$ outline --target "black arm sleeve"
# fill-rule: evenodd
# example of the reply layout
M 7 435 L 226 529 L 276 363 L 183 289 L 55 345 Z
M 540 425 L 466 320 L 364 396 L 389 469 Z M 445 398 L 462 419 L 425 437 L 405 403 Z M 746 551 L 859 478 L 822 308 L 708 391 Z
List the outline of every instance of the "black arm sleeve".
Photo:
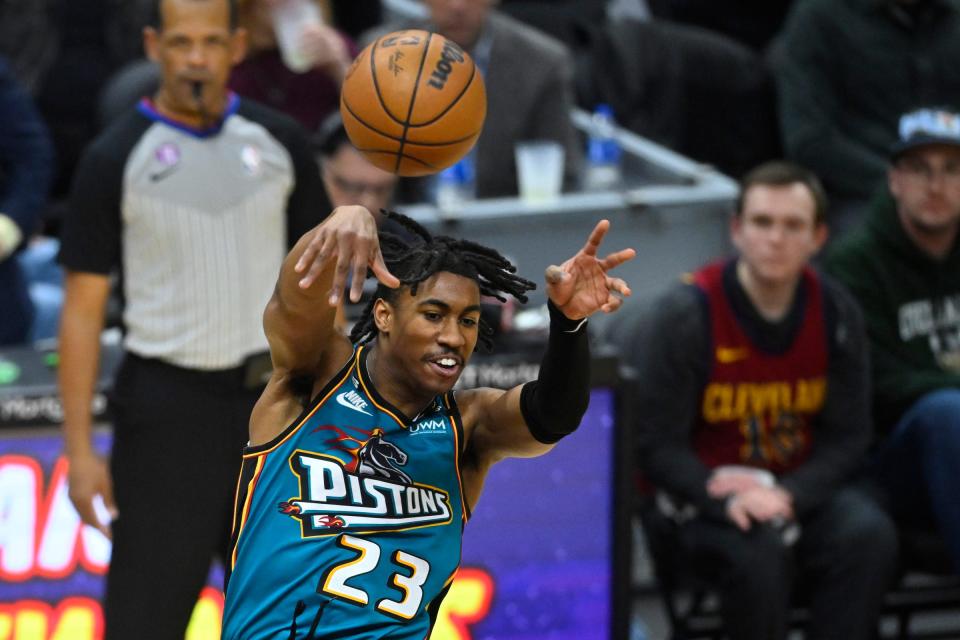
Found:
M 852 297 L 838 285 L 823 277 L 824 307 L 833 307 L 826 316 L 832 321 L 827 324 L 830 356 L 825 404 L 813 427 L 813 442 L 811 454 L 804 464 L 779 479 L 779 483 L 792 495 L 797 516 L 801 518 L 829 497 L 839 484 L 849 478 L 862 462 L 869 443 L 872 429 L 868 351 L 862 316 Z
M 589 402 L 590 362 L 588 333 L 584 321 L 574 321 L 565 317 L 552 303 L 548 302 L 551 322 L 547 348 L 542 360 L 537 380 L 526 383 L 522 388 L 520 401 L 521 411 L 532 435 L 539 441 L 546 444 L 553 444 L 572 432 L 578 427 Z

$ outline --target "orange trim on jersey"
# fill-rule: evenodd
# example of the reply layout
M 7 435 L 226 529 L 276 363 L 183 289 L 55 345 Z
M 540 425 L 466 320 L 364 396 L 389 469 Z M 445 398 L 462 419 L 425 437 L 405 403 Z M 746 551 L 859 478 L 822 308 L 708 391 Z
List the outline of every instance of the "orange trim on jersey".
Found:
M 292 429 L 281 439 L 265 450 L 242 454 L 244 459 L 253 458 L 260 456 L 264 456 L 274 451 L 292 437 L 325 403 L 349 378 L 352 371 L 358 367 L 358 361 L 360 350 L 358 349 L 354 357 L 354 361 L 353 365 L 347 369 L 344 375 L 313 407 L 307 415 L 302 418 L 298 424 Z M 360 380 L 359 374 L 357 379 Z
M 361 372 L 359 358 L 360 354 L 366 347 L 361 345 L 357 350 L 357 360 L 356 364 L 358 371 L 358 380 L 364 391 L 371 402 L 375 406 L 382 412 L 392 417 L 403 429 L 407 429 L 408 425 L 392 411 L 378 403 L 375 396 L 367 386 L 364 380 L 364 375 L 365 371 Z
M 236 567 L 237 553 L 241 540 L 244 526 L 248 519 L 255 489 L 262 471 L 265 465 L 266 456 L 261 456 L 257 461 L 253 475 L 247 486 L 247 491 L 243 507 L 240 518 L 239 527 L 236 538 L 236 542 L 232 550 L 230 561 L 231 563 L 231 571 Z
M 459 414 L 459 411 L 455 411 L 449 397 L 452 392 L 444 393 L 443 400 L 448 412 L 452 426 L 455 448 L 455 459 L 454 461 L 460 496 L 462 518 L 464 523 L 468 521 L 468 512 L 466 504 L 460 465 L 461 444 L 459 440 L 459 435 L 463 426 L 457 419 L 454 414 Z
M 238 477 L 235 492 L 233 514 L 231 526 L 231 538 L 232 540 L 237 531 L 240 511 L 237 507 L 240 497 L 240 487 L 242 486 L 243 474 L 243 468 L 242 465 Z

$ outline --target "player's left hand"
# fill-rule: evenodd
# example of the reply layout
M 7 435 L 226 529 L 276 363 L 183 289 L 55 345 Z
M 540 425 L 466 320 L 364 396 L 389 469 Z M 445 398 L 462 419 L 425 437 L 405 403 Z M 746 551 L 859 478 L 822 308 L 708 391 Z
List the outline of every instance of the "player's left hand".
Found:
M 601 220 L 592 231 L 585 245 L 579 252 L 559 266 L 552 265 L 546 269 L 547 293 L 550 299 L 568 319 L 577 320 L 587 317 L 600 310 L 610 314 L 622 305 L 622 296 L 631 296 L 631 290 L 624 280 L 606 275 L 610 270 L 634 258 L 637 252 L 631 248 L 615 252 L 602 259 L 597 258 L 597 251 L 610 226 L 609 220 Z

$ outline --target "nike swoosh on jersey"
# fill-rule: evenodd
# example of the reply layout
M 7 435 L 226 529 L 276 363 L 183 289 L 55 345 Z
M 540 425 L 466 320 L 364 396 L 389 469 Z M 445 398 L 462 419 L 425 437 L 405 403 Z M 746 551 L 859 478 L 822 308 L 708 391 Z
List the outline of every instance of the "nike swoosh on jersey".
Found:
M 150 174 L 150 178 L 152 182 L 157 182 L 167 177 L 173 173 L 177 169 L 178 165 L 173 165 L 166 168 L 156 172 Z
M 748 358 L 750 354 L 749 349 L 742 347 L 737 348 L 723 347 L 716 347 L 716 358 L 718 362 L 726 364 L 736 362 Z
M 348 392 L 344 392 L 335 396 L 336 402 L 342 406 L 367 415 L 372 417 L 372 414 L 365 410 L 351 403 L 345 396 Z

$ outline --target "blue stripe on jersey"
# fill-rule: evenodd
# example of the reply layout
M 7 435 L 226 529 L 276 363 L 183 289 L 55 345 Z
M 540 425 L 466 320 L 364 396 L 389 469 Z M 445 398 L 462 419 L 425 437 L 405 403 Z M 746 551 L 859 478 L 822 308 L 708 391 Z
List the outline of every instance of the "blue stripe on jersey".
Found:
M 193 127 L 165 116 L 158 111 L 150 98 L 142 98 L 137 105 L 138 111 L 151 120 L 163 123 L 187 134 L 199 138 L 207 138 L 218 134 L 227 118 L 237 112 L 240 102 L 239 95 L 229 91 L 225 108 L 214 123 L 204 128 Z
M 246 640 L 328 638 L 370 638 L 423 639 L 429 633 L 445 587 L 459 565 L 464 511 L 459 469 L 460 444 L 464 441 L 459 413 L 451 393 L 436 398 L 426 410 L 410 420 L 376 393 L 365 370 L 366 350 L 362 346 L 297 421 L 269 444 L 247 450 L 237 492 L 233 550 L 225 604 L 222 637 L 226 640 Z

